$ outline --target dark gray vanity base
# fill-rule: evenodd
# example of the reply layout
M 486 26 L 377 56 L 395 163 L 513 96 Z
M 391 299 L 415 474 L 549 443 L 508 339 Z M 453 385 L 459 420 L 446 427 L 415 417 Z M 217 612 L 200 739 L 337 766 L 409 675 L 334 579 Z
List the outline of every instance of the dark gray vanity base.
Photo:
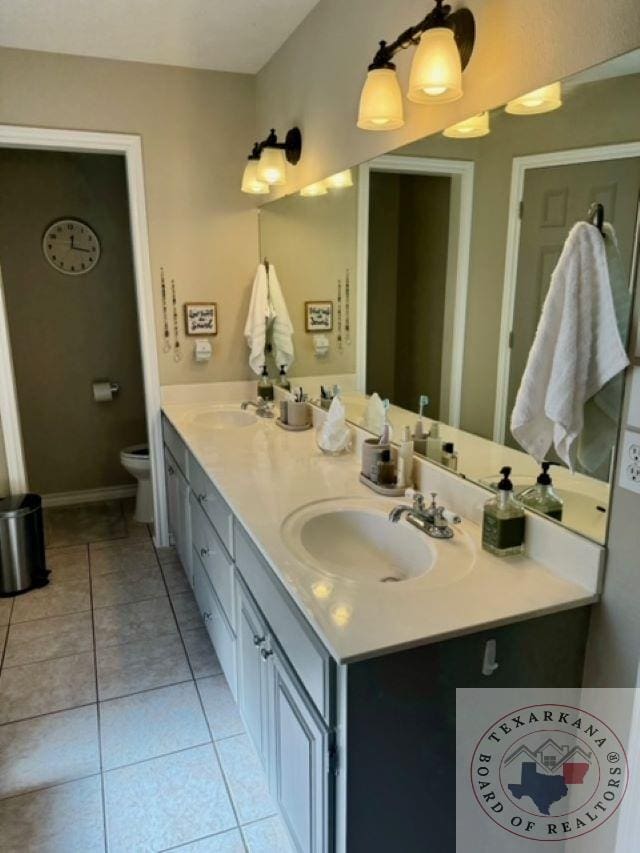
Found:
M 348 667 L 347 746 L 347 850 L 351 853 L 424 853 L 428 850 L 455 853 L 455 784 L 456 750 L 455 731 L 456 687 L 479 688 L 535 687 L 580 687 L 590 610 L 587 606 L 353 664 Z M 487 640 L 496 639 L 499 667 L 490 678 L 480 674 Z

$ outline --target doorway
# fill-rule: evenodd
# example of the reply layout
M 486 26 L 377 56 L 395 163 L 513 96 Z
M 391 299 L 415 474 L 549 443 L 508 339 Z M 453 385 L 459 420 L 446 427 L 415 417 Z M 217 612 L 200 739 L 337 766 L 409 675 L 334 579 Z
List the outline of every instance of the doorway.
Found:
M 43 233 L 53 220 L 72 219 L 90 225 L 73 208 L 48 216 L 34 250 L 32 238 L 26 265 L 34 264 L 25 280 L 30 296 L 19 300 L 4 271 L 5 285 L 0 287 L 0 411 L 10 491 L 17 493 L 38 487 L 43 493 L 84 491 L 88 480 L 80 480 L 80 465 L 73 475 L 64 466 L 65 453 L 56 442 L 65 433 L 57 422 L 52 425 L 52 439 L 47 450 L 32 452 L 48 426 L 43 416 L 47 402 L 55 402 L 61 390 L 60 378 L 74 385 L 80 375 L 84 389 L 67 407 L 80 415 L 74 427 L 79 436 L 77 451 L 92 472 L 89 476 L 101 478 L 96 491 L 128 483 L 114 445 L 147 443 L 149 447 L 154 508 L 154 533 L 157 546 L 167 544 L 167 534 L 160 412 L 160 397 L 140 139 L 136 136 L 0 126 L 0 148 L 23 165 L 31 155 L 51 156 L 85 164 L 85 172 L 79 168 L 77 204 L 90 200 L 96 185 L 87 179 L 86 168 L 94 156 L 101 163 L 103 187 L 117 179 L 122 191 L 118 202 L 103 200 L 104 206 L 119 205 L 120 225 L 110 232 L 108 241 L 114 254 L 125 255 L 127 269 L 110 267 L 105 253 L 95 267 L 109 273 L 107 285 L 101 287 L 91 320 L 79 310 L 87 307 L 91 288 L 87 285 L 92 274 L 72 276 L 60 275 L 46 287 L 49 275 L 57 272 L 44 257 Z M 104 373 L 93 375 L 97 365 L 92 364 L 91 379 L 119 380 L 115 373 L 125 371 L 129 399 L 120 407 L 121 419 L 109 410 L 111 402 L 95 403 L 83 362 L 95 337 L 100 340 L 105 359 Z M 11 347 L 12 308 L 18 306 L 18 325 L 40 327 L 42 347 L 30 350 L 44 360 L 43 387 L 52 376 L 59 387 L 34 391 L 38 384 L 29 379 L 29 347 L 23 352 L 22 332 L 16 334 L 17 347 Z M 72 320 L 68 336 L 73 345 L 56 350 L 59 330 L 52 320 L 58 302 L 67 308 L 65 321 Z M 129 309 L 126 319 L 107 316 L 117 313 L 113 301 L 129 279 Z M 108 448 L 108 461 L 97 451 L 92 461 L 86 447 Z M 69 178 L 50 183 L 57 193 L 70 186 Z M 101 416 L 98 424 L 84 405 L 88 401 Z M 115 331 L 122 332 L 124 352 L 119 352 L 119 338 L 109 340 Z M 47 454 L 50 471 L 38 465 Z M 18 222 L 7 225 L 15 237 Z M 52 366 L 52 351 L 62 362 Z

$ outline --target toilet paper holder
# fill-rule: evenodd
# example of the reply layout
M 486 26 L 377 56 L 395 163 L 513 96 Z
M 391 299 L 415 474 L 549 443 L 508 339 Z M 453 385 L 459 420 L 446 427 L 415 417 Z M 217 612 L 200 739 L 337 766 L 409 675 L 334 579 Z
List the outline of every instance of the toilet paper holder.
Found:
M 115 395 L 119 394 L 120 388 L 120 383 L 109 380 L 94 380 L 93 385 L 93 397 L 96 402 L 104 402 L 111 401 Z

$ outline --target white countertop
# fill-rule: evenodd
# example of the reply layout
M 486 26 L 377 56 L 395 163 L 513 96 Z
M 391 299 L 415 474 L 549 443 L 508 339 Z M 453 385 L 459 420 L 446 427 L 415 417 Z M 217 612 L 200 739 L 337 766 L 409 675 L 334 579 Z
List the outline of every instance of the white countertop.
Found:
M 447 586 L 431 587 L 428 574 L 398 583 L 360 583 L 333 577 L 329 586 L 317 583 L 326 577 L 291 554 L 281 534 L 281 525 L 292 512 L 311 502 L 333 498 L 364 497 L 393 508 L 401 499 L 380 498 L 358 482 L 359 458 L 355 453 L 340 457 L 325 456 L 317 449 L 314 430 L 295 433 L 282 430 L 273 420 L 257 419 L 254 425 L 233 429 L 207 429 L 193 424 L 193 415 L 216 407 L 209 404 L 164 403 L 163 410 L 291 596 L 338 664 L 592 603 L 598 599 L 591 590 L 556 576 L 551 570 L 527 557 L 497 558 L 480 549 L 480 527 L 465 519 L 454 535 L 469 537 L 476 549 L 473 567 L 465 576 Z M 320 588 L 324 597 L 316 597 Z

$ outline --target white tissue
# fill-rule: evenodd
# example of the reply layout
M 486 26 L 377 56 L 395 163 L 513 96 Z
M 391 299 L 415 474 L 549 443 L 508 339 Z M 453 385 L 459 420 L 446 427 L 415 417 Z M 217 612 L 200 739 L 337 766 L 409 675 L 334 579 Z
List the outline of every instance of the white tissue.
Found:
M 318 429 L 317 434 L 317 441 L 318 445 L 323 451 L 335 453 L 345 452 L 349 447 L 351 439 L 351 430 L 347 425 L 345 419 L 345 408 L 340 398 L 336 396 L 333 400 L 328 411 L 324 421 Z
M 386 418 L 386 413 L 384 403 L 378 394 L 375 392 L 369 397 L 365 411 L 361 420 L 361 425 L 367 430 L 377 435 L 381 435 L 384 429 Z

